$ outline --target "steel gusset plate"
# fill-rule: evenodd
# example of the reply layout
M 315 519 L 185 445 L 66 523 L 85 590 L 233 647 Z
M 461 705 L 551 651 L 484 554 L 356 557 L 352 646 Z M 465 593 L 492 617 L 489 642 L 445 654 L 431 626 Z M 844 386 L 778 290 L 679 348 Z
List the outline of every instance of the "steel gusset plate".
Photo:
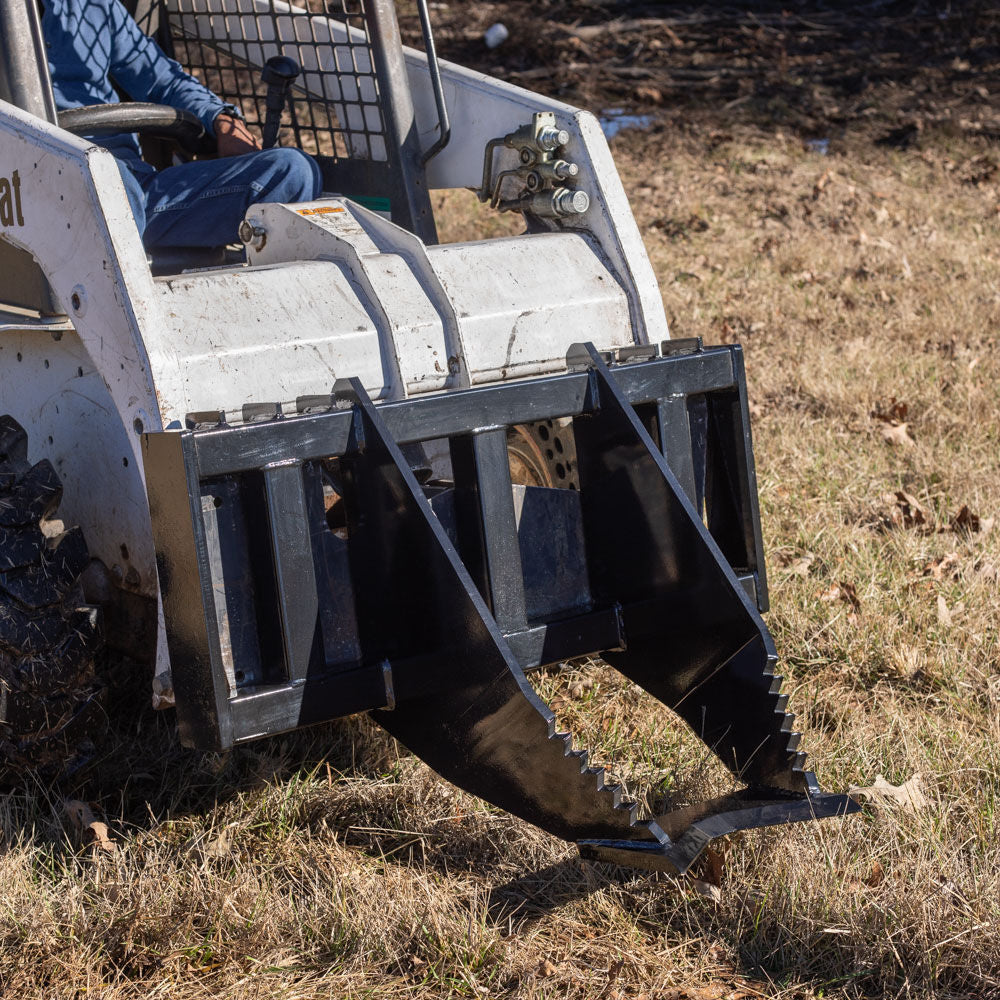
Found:
M 849 796 L 822 794 L 813 774 L 804 769 L 805 754 L 798 750 L 799 740 L 775 667 L 777 656 L 769 632 L 694 506 L 626 400 L 601 356 L 589 345 L 578 345 L 569 355 L 589 367 L 596 406 L 574 419 L 584 528 L 591 568 L 591 587 L 597 603 L 613 598 L 621 604 L 626 648 L 603 653 L 607 662 L 677 713 L 748 789 L 736 796 L 657 817 L 660 828 L 679 839 L 663 850 L 664 861 L 684 872 L 711 839 L 738 830 L 856 812 L 859 808 Z M 588 841 L 579 845 L 587 856 L 648 866 L 649 854 L 643 851 L 632 862 L 629 845 Z
M 553 712 L 536 696 L 405 460 L 361 386 L 352 383 L 355 416 L 365 446 L 341 459 L 351 532 L 356 571 L 358 624 L 363 648 L 382 652 L 393 664 L 394 708 L 371 713 L 384 728 L 449 781 L 560 837 L 660 841 L 663 836 L 654 823 L 635 823 L 634 807 L 621 803 L 619 791 L 603 785 L 603 772 L 587 768 L 585 755 L 572 751 L 568 735 L 555 733 Z

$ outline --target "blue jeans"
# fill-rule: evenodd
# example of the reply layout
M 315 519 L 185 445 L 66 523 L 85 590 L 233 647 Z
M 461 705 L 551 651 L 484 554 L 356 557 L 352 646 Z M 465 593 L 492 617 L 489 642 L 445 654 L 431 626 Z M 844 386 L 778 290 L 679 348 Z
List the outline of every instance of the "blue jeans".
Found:
M 321 191 L 321 175 L 315 160 L 295 148 L 275 148 L 240 156 L 184 163 L 155 172 L 135 174 L 124 160 L 118 161 L 134 217 L 146 248 L 150 250 L 160 247 L 218 247 L 237 240 L 239 225 L 250 205 L 262 202 L 300 202 L 316 199 Z

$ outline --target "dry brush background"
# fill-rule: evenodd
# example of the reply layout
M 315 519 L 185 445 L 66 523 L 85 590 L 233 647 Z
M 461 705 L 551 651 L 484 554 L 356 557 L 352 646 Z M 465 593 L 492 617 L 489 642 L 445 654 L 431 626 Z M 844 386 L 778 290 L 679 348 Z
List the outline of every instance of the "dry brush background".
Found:
M 1000 997 L 1000 662 L 999 430 L 1000 186 L 997 15 L 985 5 L 822 7 L 731 9 L 586 3 L 437 5 L 443 52 L 508 76 L 546 65 L 531 43 L 570 66 L 589 61 L 596 69 L 536 74 L 529 84 L 597 107 L 622 107 L 656 116 L 647 130 L 621 132 L 613 147 L 660 282 L 673 335 L 741 343 L 746 351 L 776 641 L 812 762 L 827 788 L 872 784 L 879 774 L 912 794 L 881 796 L 858 818 L 734 837 L 701 871 L 699 883 L 581 863 L 572 849 L 452 789 L 362 718 L 216 757 L 180 752 L 162 715 L 123 728 L 98 771 L 67 790 L 32 786 L 0 799 L 0 983 L 9 997 L 576 997 L 714 1000 L 760 997 Z M 597 663 L 535 678 L 563 721 L 637 792 L 650 796 L 720 780 L 702 748 L 641 694 Z M 457 240 L 506 227 L 463 192 L 436 195 L 443 237 Z M 513 28 L 507 45 L 489 53 L 476 39 L 496 19 Z M 613 31 L 586 31 L 617 16 Z M 67 795 L 89 804 L 66 811 Z

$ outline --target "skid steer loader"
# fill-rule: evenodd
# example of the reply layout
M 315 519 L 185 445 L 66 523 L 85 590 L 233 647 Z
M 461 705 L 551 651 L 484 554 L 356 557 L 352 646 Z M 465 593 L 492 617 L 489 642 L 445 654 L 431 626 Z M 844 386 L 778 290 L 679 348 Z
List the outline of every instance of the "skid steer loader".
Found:
M 254 205 L 241 226 L 242 247 L 145 253 L 113 157 L 86 137 L 129 130 L 192 143 L 201 127 L 178 110 L 123 103 L 56 114 L 34 0 L 5 0 L 0 13 L 0 641 L 3 754 L 37 763 L 77 746 L 102 687 L 93 663 L 102 632 L 96 609 L 80 601 L 80 574 L 101 600 L 108 642 L 145 645 L 157 665 L 157 699 L 175 706 L 182 742 L 211 750 L 364 711 L 448 780 L 607 861 L 683 873 L 711 839 L 736 831 L 854 811 L 848 796 L 823 793 L 805 766 L 762 615 L 767 593 L 741 348 L 670 339 L 656 282 L 599 124 L 591 114 L 436 59 L 425 0 L 418 0 L 425 51 L 403 48 L 392 0 L 142 0 L 131 7 L 144 30 L 273 142 L 296 145 L 318 159 L 327 193 L 316 203 Z M 595 652 L 678 714 L 734 775 L 733 794 L 644 819 L 562 731 L 526 679 L 526 670 Z M 438 243 L 429 190 L 470 187 L 491 210 L 521 213 L 524 235 L 448 245 Z

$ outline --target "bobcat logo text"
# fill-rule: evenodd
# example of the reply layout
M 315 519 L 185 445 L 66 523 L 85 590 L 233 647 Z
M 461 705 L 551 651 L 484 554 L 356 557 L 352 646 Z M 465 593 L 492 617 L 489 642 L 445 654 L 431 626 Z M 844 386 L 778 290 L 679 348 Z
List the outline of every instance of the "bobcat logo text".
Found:
M 22 208 L 19 171 L 15 170 L 10 178 L 0 176 L 0 226 L 7 227 L 17 226 L 24 227 L 24 220 Z

